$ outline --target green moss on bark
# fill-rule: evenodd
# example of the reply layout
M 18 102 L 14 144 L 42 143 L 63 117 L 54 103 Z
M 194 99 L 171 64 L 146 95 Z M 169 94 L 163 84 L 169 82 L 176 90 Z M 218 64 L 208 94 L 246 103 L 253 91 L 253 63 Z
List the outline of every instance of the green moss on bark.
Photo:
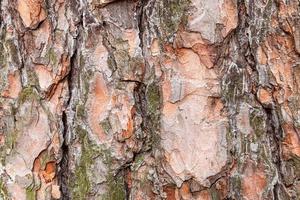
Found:
M 110 134 L 109 133 L 111 129 L 112 128 L 108 118 L 104 119 L 104 120 L 100 122 L 100 124 L 102 128 L 106 134 Z
M 36 191 L 30 188 L 26 188 L 26 200 L 36 200 Z
M 149 119 L 148 124 L 146 124 L 147 128 L 149 128 L 151 135 L 150 142 L 151 146 L 156 147 L 159 145 L 160 141 L 160 137 L 158 133 L 159 132 L 160 122 L 160 117 L 161 111 L 160 113 L 161 105 L 161 94 L 159 85 L 153 81 L 146 89 L 147 115 Z
M 259 110 L 254 109 L 250 111 L 250 124 L 253 129 L 255 133 L 258 138 L 262 136 L 265 133 L 266 129 L 266 124 L 264 116 Z
M 50 48 L 46 54 L 46 58 L 48 59 L 50 64 L 54 66 L 56 66 L 58 63 L 58 59 L 56 54 L 53 48 Z
M 32 86 L 36 87 L 40 87 L 39 84 L 39 80 L 36 73 L 34 72 L 36 71 L 31 70 L 27 70 L 27 75 L 29 84 Z
M 70 186 L 72 195 L 72 199 L 85 199 L 89 197 L 94 183 L 92 181 L 90 177 L 93 172 L 93 166 L 97 157 L 101 157 L 101 158 L 106 165 L 108 169 L 108 174 L 106 178 L 106 182 L 108 189 L 107 193 L 103 197 L 102 199 L 109 200 L 114 200 L 125 199 L 125 192 L 124 187 L 125 189 L 124 181 L 122 177 L 118 177 L 113 175 L 112 163 L 112 159 L 111 154 L 109 149 L 102 148 L 94 144 L 89 140 L 88 136 L 88 132 L 81 127 L 79 125 L 76 129 L 76 134 L 79 138 L 82 148 L 79 163 L 76 167 L 74 176 L 70 182 Z
M 5 200 L 9 199 L 8 198 L 8 192 L 4 182 L 1 178 L 0 180 L 0 199 Z
M 39 99 L 39 97 L 38 93 L 34 87 L 28 86 L 30 87 L 25 87 L 21 92 L 19 95 L 19 103 L 22 104 L 26 102 L 28 100 Z
M 108 190 L 106 194 L 104 195 L 103 200 L 121 200 L 126 199 L 125 186 L 124 180 L 123 177 L 112 176 L 114 175 L 110 172 L 107 177 L 107 182 Z
M 6 61 L 6 54 L 3 43 L 1 41 L 0 43 L 0 68 L 1 68 L 5 65 Z
M 5 135 L 5 141 L 4 145 L 0 147 L 0 160 L 3 165 L 5 165 L 6 159 L 6 158 L 14 148 L 14 147 L 16 143 L 18 134 L 17 131 L 10 131 L 12 132 L 7 132 Z
M 155 83 L 151 83 L 147 88 L 146 92 L 147 106 L 147 110 L 150 115 L 156 115 L 156 113 L 158 113 L 160 109 L 161 99 L 160 91 L 159 87 L 160 86 Z M 155 117 L 156 119 L 156 116 L 152 116 Z
M 76 117 L 79 118 L 84 118 L 85 116 L 85 106 L 83 105 L 77 105 L 76 108 Z
M 210 189 L 210 195 L 212 200 L 220 200 L 220 196 L 218 190 L 217 190 L 215 185 L 213 185 Z
M 83 199 L 87 197 L 91 189 L 91 185 L 88 174 L 91 168 L 91 166 L 94 162 L 94 157 L 98 155 L 99 153 L 89 142 L 87 134 L 87 131 L 82 128 L 78 126 L 75 131 L 76 131 L 76 135 L 78 135 L 82 144 L 81 156 L 80 159 L 79 164 L 76 168 L 75 172 L 75 176 L 70 184 L 72 189 L 72 195 L 73 199 Z
M 133 171 L 137 171 L 143 164 L 144 162 L 144 158 L 145 159 L 143 154 L 138 154 L 133 163 L 131 167 L 132 172 Z
M 162 29 L 165 38 L 168 39 L 173 36 L 173 35 L 178 29 L 180 23 L 186 21 L 185 19 L 187 15 L 185 11 L 190 3 L 190 1 L 188 0 L 163 0 L 165 1 L 161 1 L 159 13 L 160 21 L 160 26 Z

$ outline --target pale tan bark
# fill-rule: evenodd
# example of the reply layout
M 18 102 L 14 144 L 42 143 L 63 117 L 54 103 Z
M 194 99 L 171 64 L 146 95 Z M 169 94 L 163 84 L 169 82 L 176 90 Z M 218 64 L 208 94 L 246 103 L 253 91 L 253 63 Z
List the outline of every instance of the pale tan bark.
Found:
M 300 140 L 299 136 L 300 118 L 299 94 L 300 70 L 300 0 L 82 0 L 1 0 L 0 64 L 0 199 L 38 199 L 104 199 L 119 200 L 123 199 L 140 200 L 148 199 L 189 200 L 243 199 L 248 200 L 283 200 L 300 198 Z

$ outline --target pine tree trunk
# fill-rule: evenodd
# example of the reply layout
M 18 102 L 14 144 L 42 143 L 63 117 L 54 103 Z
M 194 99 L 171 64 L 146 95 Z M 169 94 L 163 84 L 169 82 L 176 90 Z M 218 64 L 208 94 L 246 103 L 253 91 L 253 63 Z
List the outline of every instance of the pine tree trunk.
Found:
M 78 200 L 149 200 L 153 199 L 180 200 L 219 200 L 224 199 L 247 200 L 300 200 L 300 0 L 0 0 L 0 153 L 0 199 L 29 200 L 71 199 Z

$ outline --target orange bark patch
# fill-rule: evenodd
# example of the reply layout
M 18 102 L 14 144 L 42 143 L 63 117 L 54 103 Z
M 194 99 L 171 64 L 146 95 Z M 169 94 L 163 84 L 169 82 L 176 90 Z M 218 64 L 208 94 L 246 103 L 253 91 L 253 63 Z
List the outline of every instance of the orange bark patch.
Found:
M 39 158 L 36 158 L 33 165 L 33 172 L 39 172 L 41 168 L 41 162 Z
M 12 98 L 14 99 L 18 97 L 20 90 L 21 92 L 21 87 L 20 76 L 18 72 L 16 72 L 14 73 L 8 74 L 8 84 L 7 89 L 2 92 L 1 96 L 8 98 Z
M 284 152 L 287 157 L 290 153 L 291 153 L 300 157 L 300 141 L 297 133 L 294 128 L 292 124 L 285 124 L 282 126 L 285 134 L 285 137 L 283 142 L 284 146 Z
M 222 7 L 224 8 L 224 12 L 223 21 L 222 19 L 225 28 L 224 28 L 222 32 L 224 39 L 228 34 L 228 33 L 236 27 L 238 23 L 238 15 L 236 2 L 235 4 L 234 1 L 230 0 L 225 0 Z
M 43 1 L 41 0 L 18 0 L 17 5 L 17 9 L 23 21 L 23 22 L 26 27 L 30 27 L 35 25 L 42 21 L 46 18 L 46 13 L 42 6 Z
M 175 195 L 175 187 L 169 186 L 165 186 L 163 189 L 167 196 L 167 200 L 176 200 Z
M 90 113 L 88 116 L 88 121 L 91 127 L 95 134 L 97 134 L 101 140 L 105 139 L 106 135 L 103 130 L 101 125 L 100 124 L 101 116 L 107 111 L 107 107 L 110 99 L 108 93 L 105 83 L 101 74 L 96 74 L 94 79 L 93 84 L 91 87 L 91 92 L 90 90 L 91 95 L 89 97 L 89 102 L 88 109 Z
M 190 190 L 189 185 L 187 182 L 184 182 L 182 185 L 181 189 L 180 187 L 180 194 L 182 198 L 186 200 L 191 199 L 192 199 L 192 195 Z
M 131 189 L 132 187 L 132 173 L 128 170 L 126 173 L 125 179 L 127 184 L 128 189 Z
M 268 62 L 271 71 L 274 76 L 276 81 L 278 85 L 282 86 L 283 91 L 284 89 L 283 100 L 286 101 L 291 96 L 294 89 L 293 76 L 292 66 L 295 64 L 295 58 L 294 60 L 295 52 L 289 50 L 294 48 L 293 40 L 291 37 L 287 37 L 276 35 L 271 35 L 271 36 L 267 38 L 264 49 L 266 54 L 267 54 Z
M 44 178 L 46 183 L 47 183 L 51 182 L 54 178 L 56 173 L 55 174 L 56 170 L 56 166 L 55 162 L 48 162 L 46 165 L 45 169 L 42 173 L 43 178 Z
M 263 170 L 257 166 L 252 166 L 251 163 L 249 163 L 245 171 L 244 177 L 242 180 L 242 187 L 243 193 L 245 198 L 249 200 L 258 200 L 262 199 L 262 194 L 267 184 L 267 182 L 265 174 Z
M 258 99 L 261 103 L 266 104 L 270 104 L 272 101 L 272 96 L 271 94 L 268 90 L 261 88 L 258 90 L 257 97 L 258 95 Z
M 122 138 L 127 139 L 131 137 L 133 133 L 133 120 L 130 118 L 129 117 L 127 124 L 127 130 L 124 130 L 122 133 Z
M 197 45 L 193 46 L 193 50 L 197 53 L 202 64 L 203 64 L 208 68 L 212 68 L 215 61 L 216 56 L 215 49 L 211 46 L 200 44 L 195 44 Z
M 201 62 L 200 61 L 198 54 L 196 54 L 193 50 L 187 49 L 178 49 L 176 50 L 176 54 L 178 61 L 178 66 L 175 65 L 175 66 L 180 74 L 186 78 L 189 79 L 202 79 L 205 73 L 205 72 L 202 66 L 203 66 Z

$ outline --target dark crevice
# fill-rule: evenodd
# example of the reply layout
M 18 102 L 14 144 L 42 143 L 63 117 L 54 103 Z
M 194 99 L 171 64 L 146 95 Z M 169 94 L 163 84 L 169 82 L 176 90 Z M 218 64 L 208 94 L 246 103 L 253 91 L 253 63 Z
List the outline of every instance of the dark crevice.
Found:
M 60 167 L 59 176 L 60 187 L 62 195 L 61 199 L 64 200 L 69 200 L 70 198 L 70 193 L 68 188 L 69 176 L 70 172 L 69 171 L 69 148 L 67 140 L 67 136 L 69 133 L 68 119 L 67 114 L 65 109 L 62 114 L 62 120 L 64 129 L 63 132 L 63 136 L 64 140 L 61 148 L 62 154 L 62 159 L 60 163 Z M 70 71 L 67 77 L 68 81 L 69 91 L 69 95 L 67 103 L 66 108 L 68 108 L 71 100 L 72 90 L 72 76 L 74 72 L 73 67 L 74 59 L 76 56 L 76 51 L 73 56 L 71 58 L 71 66 Z
M 62 194 L 61 199 L 64 200 L 69 200 L 70 198 L 70 192 L 68 186 L 70 172 L 69 171 L 69 148 L 67 140 L 67 136 L 69 131 L 67 112 L 67 110 L 64 110 L 62 114 L 62 121 L 64 130 L 63 131 L 63 141 L 61 149 L 62 153 L 62 158 L 60 164 L 60 169 L 58 177 L 59 179 L 60 185 L 60 189 Z M 74 64 L 74 59 L 76 56 L 76 51 L 73 56 L 71 58 L 71 65 L 69 73 L 67 76 L 69 94 L 67 102 L 66 108 L 68 108 L 71 100 L 72 94 L 72 76 L 74 72 L 73 68 Z
M 69 152 L 69 148 L 65 141 L 64 141 L 61 148 L 62 154 L 62 159 L 60 163 L 60 169 L 59 176 L 58 174 L 60 184 L 60 188 L 62 195 L 62 200 L 69 200 L 70 198 L 68 186 L 69 174 L 69 164 L 68 160 Z M 63 136 L 65 139 L 65 134 L 66 136 L 68 130 L 67 121 L 67 117 L 65 112 L 63 112 L 62 119 L 64 125 L 64 129 Z
M 138 82 L 137 81 L 135 88 L 134 87 L 134 92 L 135 106 L 138 114 L 140 114 L 143 120 L 141 127 L 143 131 L 144 132 L 146 128 L 145 125 L 145 121 L 147 116 L 146 103 L 146 87 L 144 83 Z
M 78 51 L 80 48 L 78 47 L 80 40 L 81 39 L 79 34 L 80 34 L 81 29 L 83 26 L 83 17 L 82 14 L 80 20 L 77 25 L 79 30 L 78 35 L 74 38 L 75 40 L 76 45 L 75 50 L 72 55 L 70 59 L 70 70 L 68 74 L 66 75 L 65 79 L 67 79 L 68 85 L 68 91 L 69 93 L 67 101 L 65 107 L 65 109 L 62 114 L 63 132 L 63 141 L 61 149 L 62 153 L 62 158 L 60 164 L 59 162 L 60 168 L 60 170 L 58 176 L 61 193 L 61 200 L 70 200 L 71 198 L 70 192 L 69 189 L 70 179 L 71 171 L 70 173 L 69 158 L 69 147 L 71 140 L 70 135 L 72 131 L 72 130 L 69 129 L 73 122 L 69 119 L 69 115 L 68 110 L 72 109 L 71 106 L 72 96 L 73 90 L 76 86 L 76 80 L 78 64 L 77 63 L 78 55 L 79 55 Z
M 130 198 L 130 190 L 131 192 L 129 185 L 126 181 L 124 181 L 125 183 L 125 196 L 126 200 L 129 200 Z M 130 168 L 128 167 L 124 169 L 125 176 L 124 174 L 125 177 L 127 173 L 130 172 Z M 125 178 L 124 180 L 126 180 Z
M 139 36 L 140 42 L 140 47 L 142 51 L 142 55 L 143 53 L 143 47 L 144 49 L 143 41 L 144 43 L 143 39 L 144 27 L 143 28 L 144 15 L 143 17 L 144 13 L 144 7 L 146 2 L 144 1 L 140 1 L 139 4 L 138 11 L 139 9 L 138 19 L 137 17 L 138 23 Z M 143 57 L 144 59 L 144 54 Z
M 136 80 L 124 79 L 118 80 L 121 82 L 124 82 L 127 83 L 125 82 L 130 83 L 143 84 L 141 81 Z

